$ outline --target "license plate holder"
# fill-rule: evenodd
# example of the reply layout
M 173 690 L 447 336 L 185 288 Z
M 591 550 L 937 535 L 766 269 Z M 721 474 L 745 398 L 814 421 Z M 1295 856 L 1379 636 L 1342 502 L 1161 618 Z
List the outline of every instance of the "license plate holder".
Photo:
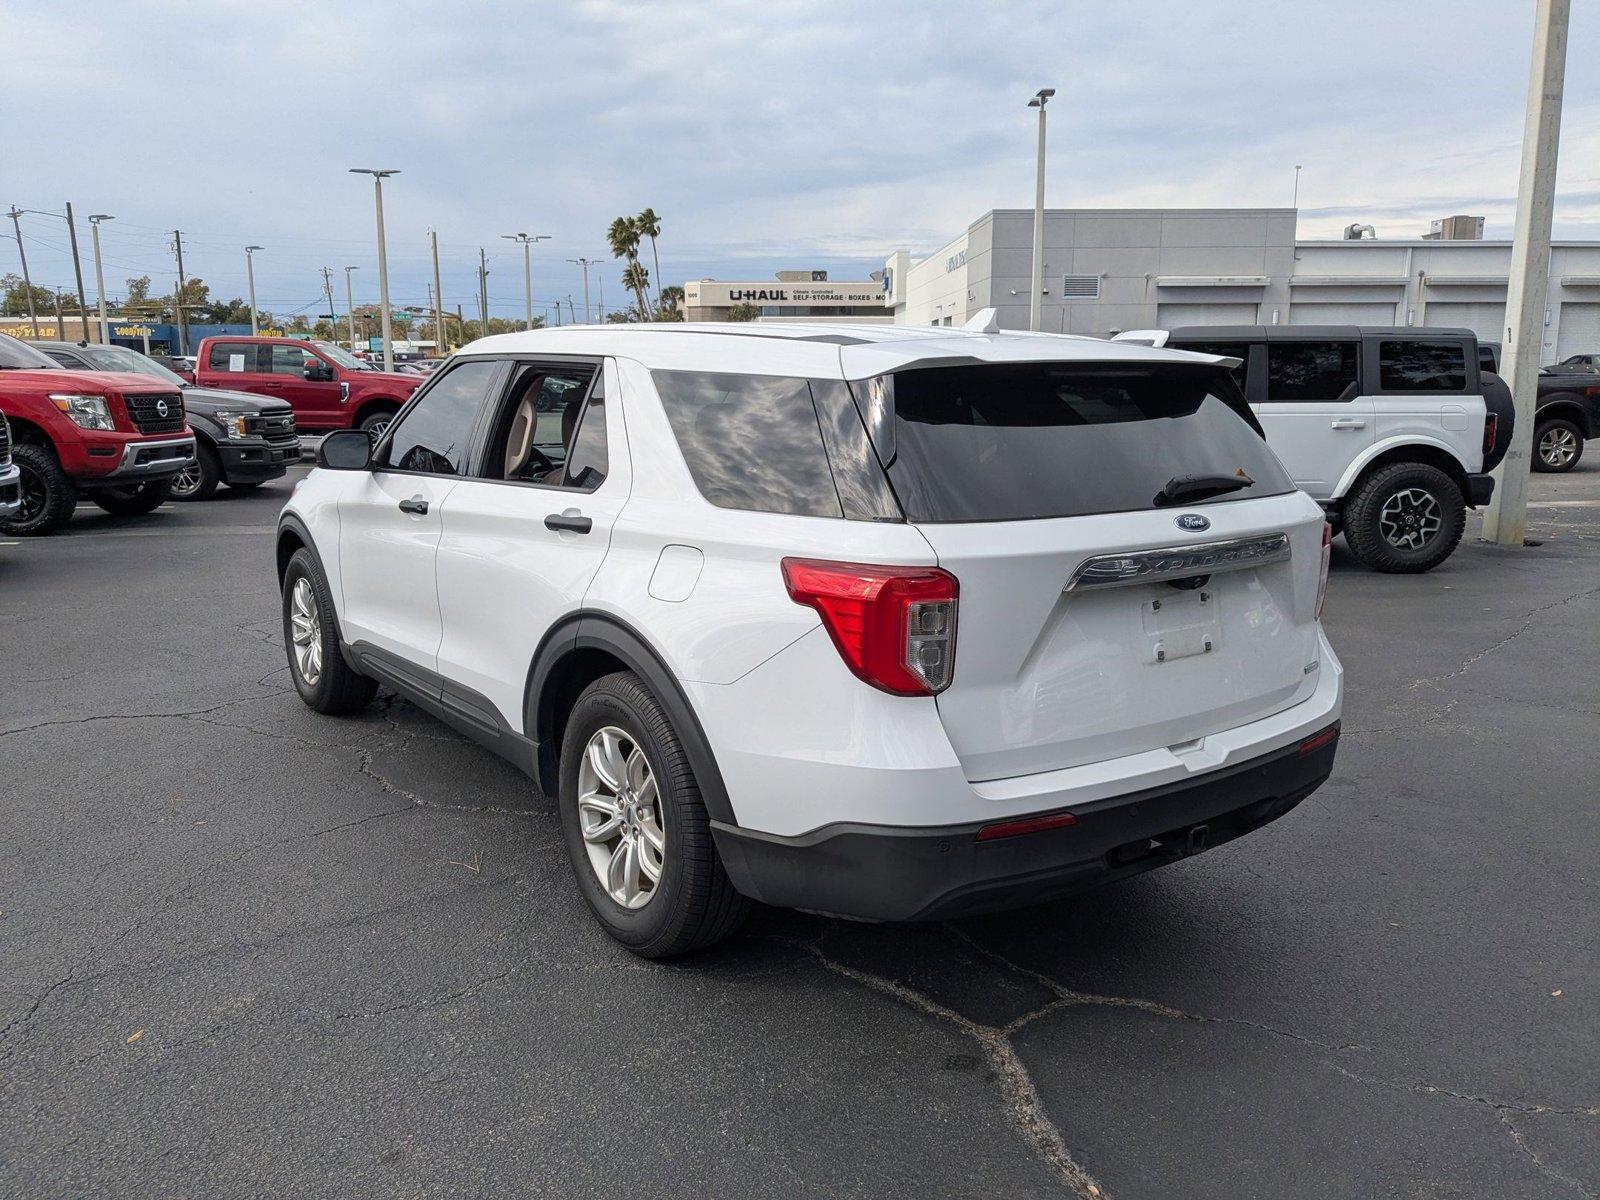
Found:
M 1220 604 L 1214 588 L 1204 587 L 1192 590 L 1162 589 L 1167 593 L 1141 601 L 1141 621 L 1144 637 L 1145 661 L 1152 664 L 1164 664 L 1183 658 L 1214 653 L 1221 644 Z

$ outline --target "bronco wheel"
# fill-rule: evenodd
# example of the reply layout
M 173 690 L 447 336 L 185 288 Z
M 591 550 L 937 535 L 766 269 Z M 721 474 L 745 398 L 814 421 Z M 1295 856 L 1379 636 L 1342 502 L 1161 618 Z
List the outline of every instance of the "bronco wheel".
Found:
M 376 681 L 353 671 L 345 662 L 339 648 L 339 634 L 330 592 L 317 560 L 309 550 L 302 548 L 294 553 L 285 572 L 282 587 L 283 632 L 291 676 L 301 699 L 311 708 L 326 715 L 354 712 L 369 703 L 377 690 Z
M 1418 573 L 1433 569 L 1449 557 L 1461 539 L 1465 523 L 1465 501 L 1459 488 L 1443 470 L 1424 463 L 1396 463 L 1378 469 L 1358 485 L 1344 509 L 1345 540 L 1356 557 L 1371 569 L 1389 573 Z
M 213 494 L 221 480 L 221 465 L 216 451 L 206 444 L 197 441 L 195 459 L 183 467 L 172 479 L 171 498 L 176 501 L 203 500 Z
M 717 854 L 707 814 L 692 769 L 668 715 L 638 677 L 624 671 L 595 680 L 581 695 L 570 713 L 562 743 L 559 802 L 564 838 L 578 884 L 592 912 L 609 934 L 641 958 L 666 958 L 707 946 L 737 931 L 751 904 L 733 888 Z
M 1548 473 L 1569 472 L 1581 459 L 1584 443 L 1582 432 L 1576 424 L 1564 418 L 1552 418 L 1539 424 L 1535 430 L 1533 470 Z
M 174 482 L 172 476 L 158 480 L 151 480 L 132 485 L 102 489 L 91 494 L 94 502 L 108 513 L 121 516 L 134 516 L 148 514 L 170 498 Z
M 12 457 L 20 471 L 21 507 L 17 513 L 0 523 L 0 532 L 13 536 L 33 536 L 47 534 L 65 525 L 75 510 L 77 499 L 76 487 L 62 469 L 53 452 L 48 447 L 25 443 L 13 446 Z

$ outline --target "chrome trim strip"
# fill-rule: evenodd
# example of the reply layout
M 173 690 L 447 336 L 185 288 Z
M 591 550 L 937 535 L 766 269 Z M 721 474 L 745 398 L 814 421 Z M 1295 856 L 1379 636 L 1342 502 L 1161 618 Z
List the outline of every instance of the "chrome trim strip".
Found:
M 1249 568 L 1288 560 L 1291 556 L 1291 544 L 1286 533 L 1279 532 L 1226 540 L 1094 556 L 1079 565 L 1063 589 L 1067 593 L 1086 588 L 1127 586 Z

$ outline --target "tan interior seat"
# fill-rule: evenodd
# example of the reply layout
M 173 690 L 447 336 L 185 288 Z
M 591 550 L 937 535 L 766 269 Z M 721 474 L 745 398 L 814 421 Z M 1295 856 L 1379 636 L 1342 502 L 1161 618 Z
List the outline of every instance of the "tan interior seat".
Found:
M 536 422 L 536 414 L 532 398 L 526 395 L 519 401 L 506 442 L 504 479 L 514 480 L 519 478 L 531 455 Z

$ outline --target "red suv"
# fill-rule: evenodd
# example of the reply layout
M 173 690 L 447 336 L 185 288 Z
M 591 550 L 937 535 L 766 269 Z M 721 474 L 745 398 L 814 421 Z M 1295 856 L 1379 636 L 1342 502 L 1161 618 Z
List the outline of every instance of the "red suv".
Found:
M 125 516 L 150 512 L 169 497 L 176 474 L 195 460 L 195 438 L 187 426 L 182 392 L 147 376 L 128 373 L 64 371 L 37 349 L 9 336 L 0 336 L 0 411 L 8 418 L 13 441 L 11 456 L 20 471 L 21 506 L 0 521 L 0 530 L 9 535 L 45 534 L 58 528 L 70 518 L 80 495 L 86 495 L 108 512 Z
M 359 427 L 377 436 L 423 380 L 418 375 L 389 373 L 373 369 L 337 345 L 328 342 L 266 337 L 214 337 L 201 340 L 196 357 L 195 383 L 200 386 L 253 393 L 285 400 L 292 406 L 297 426 L 304 431 Z

